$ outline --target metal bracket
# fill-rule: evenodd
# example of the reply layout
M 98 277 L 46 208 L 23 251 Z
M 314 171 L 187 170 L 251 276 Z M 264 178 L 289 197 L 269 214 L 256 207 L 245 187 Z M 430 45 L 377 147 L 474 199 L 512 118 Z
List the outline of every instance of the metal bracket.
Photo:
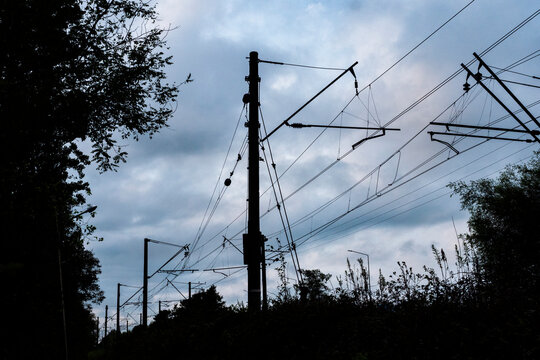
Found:
M 431 141 L 433 141 L 441 143 L 445 145 L 455 152 L 457 156 L 458 153 L 459 155 L 459 151 L 449 143 L 445 141 L 438 139 L 437 139 L 432 136 L 436 133 L 429 131 L 431 132 L 427 132 L 430 134 Z
M 373 139 L 384 136 L 386 133 L 384 127 L 382 130 L 382 134 L 377 135 L 369 136 L 363 139 L 362 139 L 356 143 L 352 145 L 352 149 L 354 150 L 355 149 L 364 142 L 368 140 Z

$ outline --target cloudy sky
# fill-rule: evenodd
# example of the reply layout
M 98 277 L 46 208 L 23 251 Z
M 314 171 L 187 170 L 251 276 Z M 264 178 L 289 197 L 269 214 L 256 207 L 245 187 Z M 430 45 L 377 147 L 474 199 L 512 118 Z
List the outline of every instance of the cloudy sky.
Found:
M 261 59 L 289 63 L 346 69 L 358 60 L 354 68 L 361 92 L 355 97 L 354 78 L 349 72 L 291 121 L 327 125 L 390 127 L 401 129 L 368 141 L 352 150 L 352 144 L 374 133 L 363 130 L 307 129 L 280 128 L 264 145 L 267 158 L 271 147 L 301 267 L 333 274 L 332 286 L 346 267 L 346 259 L 356 259 L 349 249 L 369 254 L 373 285 L 379 268 L 386 276 L 396 269 L 396 261 L 405 261 L 420 272 L 422 265 L 434 266 L 431 244 L 452 252 L 456 239 L 452 218 L 459 233 L 467 232 L 467 213 L 460 210 L 459 201 L 446 186 L 450 182 L 496 175 L 507 164 L 527 159 L 539 145 L 520 142 L 496 141 L 440 135 L 436 138 L 453 143 L 459 155 L 440 142 L 432 142 L 426 131 L 445 131 L 444 127 L 426 126 L 433 121 L 512 128 L 518 125 L 479 85 L 464 94 L 465 73 L 461 73 L 407 112 L 403 112 L 473 59 L 473 52 L 482 53 L 487 64 L 503 69 L 522 59 L 522 63 L 500 74 L 501 78 L 538 86 L 540 81 L 524 75 L 540 75 L 540 18 L 535 18 L 490 50 L 490 46 L 538 10 L 538 1 L 477 0 L 379 79 L 380 75 L 464 7 L 470 0 L 358 1 L 243 1 L 160 0 L 157 4 L 162 26 L 175 28 L 166 36 L 175 62 L 168 70 L 170 82 L 182 82 L 190 72 L 195 82 L 182 86 L 178 108 L 168 127 L 152 139 L 123 142 L 130 158 L 116 173 L 100 174 L 90 168 L 87 174 L 93 193 L 88 202 L 99 206 L 93 222 L 104 241 L 88 243 L 103 265 L 100 283 L 107 300 L 94 312 L 103 319 L 105 304 L 115 313 L 117 283 L 138 287 L 142 284 L 143 241 L 144 237 L 191 247 L 188 260 L 181 254 L 164 269 L 184 268 L 200 270 L 169 277 L 160 273 L 150 279 L 150 316 L 157 312 L 158 300 L 177 300 L 187 293 L 187 282 L 200 283 L 203 288 L 215 284 L 228 303 L 247 302 L 245 269 L 201 270 L 242 266 L 241 238 L 244 231 L 247 190 L 247 153 L 242 152 L 246 132 L 242 98 L 247 91 L 248 60 L 250 51 L 257 51 Z M 341 71 L 316 69 L 260 63 L 260 101 L 265 126 L 269 132 L 338 75 Z M 261 162 L 261 231 L 269 238 L 268 247 L 286 243 L 265 161 Z M 151 274 L 176 252 L 175 247 L 150 243 L 150 270 Z M 539 100 L 539 89 L 511 83 L 507 84 L 527 106 Z M 140 305 L 126 305 L 121 316 L 134 326 L 139 319 Z M 519 108 L 492 79 L 484 82 L 513 110 Z M 269 295 L 276 294 L 276 263 L 268 268 Z M 122 287 L 122 303 L 137 289 Z M 287 254 L 288 276 L 295 282 L 291 259 Z M 538 117 L 540 106 L 531 106 L 530 111 Z M 222 184 L 229 175 L 233 184 L 226 188 Z M 479 64 L 469 66 L 476 73 Z M 237 165 L 238 153 L 244 155 Z M 525 122 L 526 114 L 517 114 Z

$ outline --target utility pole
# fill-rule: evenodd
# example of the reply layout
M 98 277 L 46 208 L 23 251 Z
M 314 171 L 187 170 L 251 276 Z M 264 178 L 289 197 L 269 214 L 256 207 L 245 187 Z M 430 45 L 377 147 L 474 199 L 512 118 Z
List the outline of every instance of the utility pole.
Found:
M 158 305 L 158 314 L 161 313 L 161 300 L 159 300 Z
M 264 253 L 264 249 L 263 251 L 262 264 L 262 308 L 265 312 L 268 308 L 267 287 L 266 274 L 266 261 Z
M 143 300 L 142 319 L 142 323 L 143 327 L 147 328 L 147 318 L 148 296 L 148 245 L 149 239 L 144 237 L 144 253 L 143 276 Z
M 178 270 L 162 270 L 165 265 L 166 265 L 182 252 L 187 252 L 189 248 L 189 245 L 179 245 L 162 241 L 154 240 L 148 238 L 144 238 L 144 249 L 143 272 L 143 304 L 142 321 L 141 323 L 143 327 L 147 327 L 147 322 L 148 316 L 147 312 L 148 308 L 148 279 L 154 275 L 159 272 L 165 272 L 170 273 L 178 271 L 199 271 L 190 269 L 188 270 L 184 269 Z M 148 244 L 149 242 L 177 247 L 181 249 L 173 255 L 173 256 L 158 269 L 150 276 L 148 276 Z
M 188 299 L 191 299 L 191 292 L 192 288 L 191 284 L 192 285 L 191 281 L 189 282 L 188 283 Z
M 259 95 L 258 88 L 260 80 L 258 72 L 258 67 L 259 61 L 257 52 L 254 51 L 250 53 L 249 62 L 249 76 L 245 78 L 249 83 L 249 93 L 244 96 L 244 102 L 249 103 L 248 140 L 248 150 L 249 154 L 248 165 L 248 232 L 243 237 L 244 263 L 247 264 L 248 282 L 248 310 L 253 311 L 260 311 L 261 307 L 261 259 L 262 255 L 261 248 L 261 236 L 259 218 L 260 214 L 259 191 L 259 119 L 258 115 L 259 107 Z
M 265 273 L 265 254 L 264 243 L 265 239 L 260 231 L 259 164 L 260 159 L 259 150 L 260 141 L 259 136 L 259 86 L 260 80 L 258 68 L 259 62 L 276 63 L 258 59 L 258 52 L 252 51 L 249 58 L 249 76 L 245 77 L 249 84 L 249 93 L 244 95 L 243 100 L 245 104 L 249 104 L 248 137 L 248 151 L 249 155 L 248 164 L 248 233 L 243 235 L 243 244 L 244 262 L 247 266 L 248 280 L 248 311 L 261 311 L 261 268 Z M 282 126 L 287 125 L 292 126 L 287 122 L 346 73 L 351 72 L 355 78 L 353 67 L 359 62 L 355 62 L 352 66 L 345 70 L 324 88 L 261 140 L 264 141 Z M 262 273 L 263 289 L 263 306 L 267 307 L 266 286 L 266 274 Z M 379 128 L 375 130 L 382 130 L 384 135 L 386 129 Z M 365 127 L 361 129 L 371 129 Z M 355 85 L 357 90 L 357 81 Z
M 108 336 L 107 335 L 108 316 L 108 305 L 106 305 L 105 310 L 105 316 L 104 333 L 104 337 Z
M 62 241 L 62 237 L 60 233 L 58 219 L 58 214 L 59 213 L 55 212 L 55 219 L 57 238 L 57 248 L 59 271 L 59 280 L 61 299 L 61 303 L 63 323 L 63 329 L 65 352 L 65 359 L 69 360 L 68 351 L 67 324 L 66 319 L 66 310 L 65 301 L 63 280 L 62 269 L 62 258 L 61 253 Z M 97 206 L 90 206 L 85 210 L 73 215 L 69 218 L 70 220 L 74 218 L 82 215 L 86 213 L 92 212 L 96 210 Z
M 117 337 L 120 332 L 120 289 L 121 285 L 119 282 L 117 285 L 117 310 L 116 323 Z
M 265 248 L 265 243 L 267 240 L 266 236 L 261 235 L 261 257 L 262 279 L 262 308 L 265 312 L 268 308 L 267 288 L 266 269 Z
M 58 256 L 59 270 L 59 279 L 61 294 L 61 302 L 63 322 L 63 330 L 65 350 L 65 359 L 68 360 L 68 346 L 67 333 L 66 310 L 64 296 L 63 276 L 62 273 L 61 245 L 59 232 L 58 227 L 58 220 L 56 220 L 57 228 L 57 232 L 59 241 L 57 247 Z
M 493 71 L 480 57 L 478 54 L 474 53 L 473 54 L 478 61 L 479 61 L 480 65 L 484 67 L 490 74 L 499 84 L 512 98 L 522 109 L 531 119 L 538 127 L 540 127 L 540 123 L 523 104 L 512 92 L 497 75 Z
M 99 317 L 97 317 L 96 328 L 96 347 L 99 343 Z
M 353 145 L 353 150 L 364 141 L 385 135 L 388 130 L 396 131 L 400 129 L 364 127 L 350 127 L 309 124 L 289 124 L 290 120 L 303 109 L 347 73 L 351 73 L 355 79 L 355 85 L 356 95 L 358 95 L 358 84 L 353 68 L 359 63 L 356 62 L 344 71 L 273 130 L 265 135 L 263 139 L 259 140 L 259 86 L 260 80 L 258 66 L 260 62 L 282 65 L 286 65 L 279 62 L 260 60 L 257 52 L 251 51 L 249 59 L 249 75 L 245 78 L 249 83 L 249 92 L 243 96 L 243 103 L 249 105 L 248 136 L 248 233 L 243 235 L 243 245 L 244 263 L 247 267 L 248 279 L 248 311 L 261 311 L 261 277 L 262 275 L 263 299 L 263 308 L 267 309 L 265 248 L 264 244 L 266 239 L 260 231 L 259 164 L 260 159 L 259 150 L 260 142 L 263 142 L 284 125 L 296 128 L 307 127 L 325 127 L 383 131 L 381 135 L 373 135 L 361 140 Z M 295 249 L 294 242 L 291 248 Z M 302 279 L 300 273 L 299 283 Z
M 540 138 L 525 125 L 505 104 L 482 82 L 482 76 L 480 73 L 474 74 L 467 66 L 462 63 L 461 65 L 463 69 L 467 72 L 467 74 L 477 81 L 478 84 L 482 86 L 482 88 L 496 100 L 508 113 L 511 116 L 538 142 L 540 143 Z M 483 66 L 487 69 L 491 70 L 487 66 L 475 52 L 474 54 Z M 519 100 L 513 96 L 519 105 L 523 106 Z M 498 77 L 491 71 L 492 75 L 498 79 Z M 507 90 L 506 86 L 503 87 Z

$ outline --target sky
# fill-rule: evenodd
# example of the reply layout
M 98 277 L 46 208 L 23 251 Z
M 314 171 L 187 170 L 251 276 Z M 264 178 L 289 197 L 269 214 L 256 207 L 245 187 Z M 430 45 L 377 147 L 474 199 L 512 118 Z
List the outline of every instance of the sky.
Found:
M 247 178 L 247 153 L 241 152 L 247 132 L 242 97 L 248 90 L 248 55 L 256 50 L 262 60 L 345 69 L 357 61 L 354 71 L 361 92 L 355 97 L 354 78 L 350 71 L 290 121 L 308 124 L 400 128 L 364 142 L 353 150 L 351 145 L 376 133 L 358 130 L 282 127 L 264 143 L 266 157 L 273 156 L 286 209 L 301 269 L 317 269 L 331 274 L 330 287 L 337 286 L 337 276 L 343 275 L 348 260 L 367 257 L 347 251 L 352 250 L 369 255 L 372 286 L 376 287 L 378 271 L 387 276 L 397 269 L 396 261 L 404 261 L 419 272 L 423 266 L 436 267 L 431 245 L 452 253 L 457 240 L 456 233 L 466 233 L 468 214 L 460 208 L 459 198 L 447 187 L 448 183 L 496 176 L 507 165 L 528 159 L 538 144 L 440 135 L 434 137 L 452 144 L 458 154 L 442 143 L 431 141 L 427 131 L 446 131 L 442 126 L 428 125 L 432 121 L 511 128 L 519 125 L 479 85 L 464 93 L 465 72 L 460 73 L 409 111 L 403 112 L 473 59 L 473 52 L 481 53 L 539 9 L 536 1 L 476 0 L 387 72 L 389 68 L 471 1 L 432 0 L 384 1 L 231 1 L 158 0 L 159 26 L 172 27 L 167 38 L 174 64 L 167 69 L 168 81 L 182 83 L 190 73 L 194 82 L 181 86 L 177 109 L 166 128 L 151 139 L 122 140 L 129 157 L 117 172 L 103 173 L 88 168 L 86 177 L 93 191 L 87 202 L 98 207 L 95 218 L 88 219 L 103 242 L 89 240 L 87 246 L 101 261 L 100 285 L 107 299 L 93 310 L 103 321 L 105 304 L 114 316 L 118 282 L 129 286 L 121 287 L 122 304 L 142 285 L 143 238 L 191 246 L 188 260 L 182 253 L 163 269 L 197 269 L 174 276 L 158 273 L 149 280 L 150 315 L 157 313 L 159 299 L 165 309 L 187 295 L 187 282 L 192 282 L 195 290 L 215 285 L 228 304 L 247 303 L 247 276 L 240 251 L 246 218 Z M 260 103 L 264 129 L 269 132 L 343 71 L 260 63 Z M 525 61 L 499 77 L 538 86 L 540 81 L 524 75 L 540 75 L 540 17 L 532 20 L 481 57 L 491 66 L 505 68 L 525 57 Z M 268 237 L 267 247 L 286 243 L 266 165 L 273 161 L 261 161 L 261 232 Z M 153 273 L 178 250 L 172 246 L 153 243 L 149 245 L 149 273 Z M 539 89 L 509 82 L 508 87 L 527 105 L 539 100 Z M 138 324 L 141 305 L 127 304 L 121 311 L 122 324 Z M 513 112 L 519 108 L 494 80 L 483 80 Z M 277 263 L 271 263 L 267 269 L 269 297 L 277 292 Z M 289 253 L 285 258 L 291 285 L 297 281 Z M 530 111 L 537 117 L 540 106 L 531 106 Z M 477 61 L 470 66 L 471 71 L 478 72 Z M 230 177 L 232 185 L 224 187 L 224 180 Z M 515 138 L 527 138 L 521 134 L 506 134 Z M 517 114 L 522 121 L 531 120 L 521 113 Z M 141 301 L 137 294 L 129 302 Z

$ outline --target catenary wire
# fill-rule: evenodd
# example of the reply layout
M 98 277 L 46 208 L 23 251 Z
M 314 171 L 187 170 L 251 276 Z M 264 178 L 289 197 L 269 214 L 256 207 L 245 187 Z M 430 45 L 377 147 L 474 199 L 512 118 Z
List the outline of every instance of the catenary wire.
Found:
M 483 54 L 484 54 L 499 44 L 511 35 L 516 31 L 518 30 L 538 14 L 540 10 L 539 10 L 534 13 L 528 18 L 524 20 L 521 24 L 517 26 L 512 30 L 496 42 L 482 53 Z M 403 112 L 397 115 L 398 118 L 402 116 Z M 394 121 L 398 119 L 397 118 L 395 118 L 390 121 Z M 408 108 L 410 109 L 405 109 L 408 111 L 413 108 Z M 414 105 L 413 107 L 417 105 L 412 104 Z M 425 98 L 421 100 L 425 100 Z
M 311 238 L 316 235 L 325 230 L 338 221 L 353 211 L 365 205 L 373 200 L 394 190 L 398 187 L 404 185 L 404 184 L 413 180 L 433 169 L 454 158 L 459 155 L 457 154 L 434 165 L 420 173 L 409 179 L 405 182 L 394 187 L 383 193 L 378 194 L 374 194 L 371 198 L 363 201 L 354 207 L 315 229 L 313 232 L 307 233 L 299 237 L 298 238 L 298 246 L 302 245 Z M 465 149 L 460 151 L 460 155 L 490 140 L 488 139 L 480 142 Z M 305 240 L 301 241 L 300 240 L 305 238 Z
M 296 276 L 298 282 L 300 282 L 302 276 L 299 263 L 293 236 L 291 229 L 289 218 L 287 213 L 282 191 L 277 172 L 270 145 L 269 139 L 267 136 L 266 141 L 269 151 L 272 166 L 274 170 L 276 180 L 274 182 L 267 157 L 265 148 L 261 143 L 261 147 L 268 172 L 269 177 L 275 198 L 276 204 L 279 204 L 281 199 L 281 206 L 277 205 L 280 218 L 293 264 Z M 266 137 L 267 132 L 261 107 L 259 105 L 259 110 L 264 132 Z M 277 184 L 279 192 L 279 199 L 278 194 L 274 185 L 276 182 Z M 281 210 L 282 207 L 285 216 L 285 220 Z
M 385 127 L 396 121 L 432 95 L 456 77 L 463 72 L 463 68 L 458 70 L 445 79 L 398 114 L 382 127 Z M 540 10 L 537 10 L 489 46 L 479 54 L 483 56 L 488 53 L 503 42 L 528 23 L 540 14 Z M 297 158 L 280 176 L 281 179 L 287 172 L 305 153 L 318 139 L 325 132 L 324 128 L 319 134 Z M 353 150 L 351 149 L 340 157 L 338 160 L 333 162 L 325 168 L 324 172 L 328 171 L 331 168 L 340 160 L 349 155 Z M 354 95 L 344 108 L 345 110 L 349 104 L 358 96 Z M 268 187 L 260 196 L 264 195 L 272 187 Z M 467 64 L 469 67 L 476 59 L 472 59 Z M 245 213 L 243 211 L 233 222 L 235 221 Z M 339 115 L 339 114 L 329 123 L 332 124 Z M 362 91 L 369 87 L 368 83 L 361 91 Z M 214 238 L 218 236 L 223 230 L 212 237 Z M 377 79 L 369 83 L 373 84 Z M 316 174 L 317 177 L 323 174 Z M 265 217 L 266 213 L 261 215 Z M 386 70 L 383 74 L 387 72 Z M 231 222 L 228 226 L 232 224 Z

